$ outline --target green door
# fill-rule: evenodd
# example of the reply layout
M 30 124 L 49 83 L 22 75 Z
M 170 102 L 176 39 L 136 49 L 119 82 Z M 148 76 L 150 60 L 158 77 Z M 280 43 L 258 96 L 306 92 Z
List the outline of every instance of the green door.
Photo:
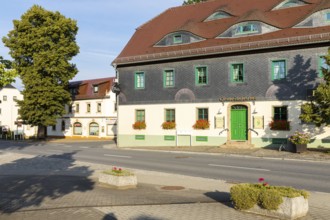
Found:
M 238 105 L 236 106 L 232 106 L 231 113 L 231 140 L 234 140 L 243 141 L 247 140 L 247 108 L 246 106 Z

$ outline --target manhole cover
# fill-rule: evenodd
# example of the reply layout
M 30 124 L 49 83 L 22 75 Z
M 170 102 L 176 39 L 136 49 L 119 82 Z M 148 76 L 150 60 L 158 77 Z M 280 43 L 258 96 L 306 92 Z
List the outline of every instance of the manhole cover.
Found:
M 165 186 L 160 188 L 163 190 L 181 190 L 186 189 L 184 187 L 180 186 Z

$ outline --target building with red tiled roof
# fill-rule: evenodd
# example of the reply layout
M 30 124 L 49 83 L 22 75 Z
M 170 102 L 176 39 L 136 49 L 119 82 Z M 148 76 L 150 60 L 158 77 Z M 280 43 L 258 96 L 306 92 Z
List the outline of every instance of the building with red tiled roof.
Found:
M 315 140 L 310 146 L 328 146 L 330 139 L 328 128 L 316 129 L 312 126 L 300 123 L 300 105 L 310 97 L 311 92 L 323 79 L 321 68 L 328 68 L 322 56 L 327 55 L 330 44 L 330 0 L 210 0 L 202 3 L 170 8 L 139 27 L 113 63 L 116 68 L 121 91 L 119 95 L 119 110 L 123 116 L 118 118 L 119 125 L 118 146 L 157 145 L 165 146 L 240 144 L 259 147 L 273 146 L 284 141 L 296 130 L 304 130 L 310 132 Z M 205 120 L 210 123 L 207 129 L 196 129 L 197 120 Z M 145 121 L 146 129 L 140 130 L 132 128 L 132 124 L 138 121 Z M 171 122 L 171 126 L 175 125 L 175 129 L 165 129 L 163 122 Z
M 72 104 L 66 107 L 67 114 L 57 120 L 57 125 L 48 127 L 48 136 L 53 137 L 67 137 L 90 138 L 94 137 L 99 138 L 113 138 L 116 134 L 116 122 L 117 118 L 116 99 L 116 94 L 112 92 L 112 88 L 115 83 L 115 77 L 107 77 L 109 78 L 91 79 L 90 80 L 74 81 L 69 83 L 69 89 L 72 96 Z

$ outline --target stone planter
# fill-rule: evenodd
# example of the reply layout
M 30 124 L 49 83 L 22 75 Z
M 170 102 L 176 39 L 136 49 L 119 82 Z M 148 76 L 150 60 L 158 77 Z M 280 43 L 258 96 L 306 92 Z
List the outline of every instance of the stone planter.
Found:
M 125 189 L 136 188 L 137 184 L 137 179 L 136 175 L 124 176 L 117 176 L 109 174 L 101 173 L 100 172 L 99 178 L 100 179 L 98 179 L 100 183 L 105 184 L 111 187 L 113 187 L 119 189 Z
M 244 211 L 263 215 L 283 219 L 295 219 L 300 218 L 307 215 L 309 207 L 308 204 L 308 199 L 306 199 L 302 196 L 298 197 L 292 198 L 283 197 L 283 203 L 279 206 L 278 210 L 269 210 L 263 209 L 256 205 L 252 208 Z
M 307 150 L 307 144 L 294 144 L 295 148 L 295 153 L 300 153 L 308 151 Z

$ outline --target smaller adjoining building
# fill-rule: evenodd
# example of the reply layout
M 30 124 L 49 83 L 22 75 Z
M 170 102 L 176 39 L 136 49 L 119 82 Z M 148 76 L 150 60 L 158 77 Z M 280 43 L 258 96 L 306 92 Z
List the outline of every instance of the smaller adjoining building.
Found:
M 108 78 L 104 78 L 69 82 L 69 89 L 72 96 L 72 104 L 65 107 L 67 113 L 60 118 L 57 119 L 57 124 L 53 126 L 48 126 L 47 131 L 48 137 L 67 138 L 106 138 L 113 139 L 116 135 L 117 119 L 116 98 L 116 94 L 110 90 L 115 82 L 115 77 L 110 77 Z
M 19 90 L 10 84 L 9 84 L 1 88 L 0 89 L 0 138 L 7 139 L 20 139 L 24 137 L 33 137 L 36 133 L 36 127 L 32 127 L 29 125 L 25 125 L 21 119 L 20 121 L 19 112 L 19 107 L 16 101 L 19 100 L 23 100 L 23 96 Z

